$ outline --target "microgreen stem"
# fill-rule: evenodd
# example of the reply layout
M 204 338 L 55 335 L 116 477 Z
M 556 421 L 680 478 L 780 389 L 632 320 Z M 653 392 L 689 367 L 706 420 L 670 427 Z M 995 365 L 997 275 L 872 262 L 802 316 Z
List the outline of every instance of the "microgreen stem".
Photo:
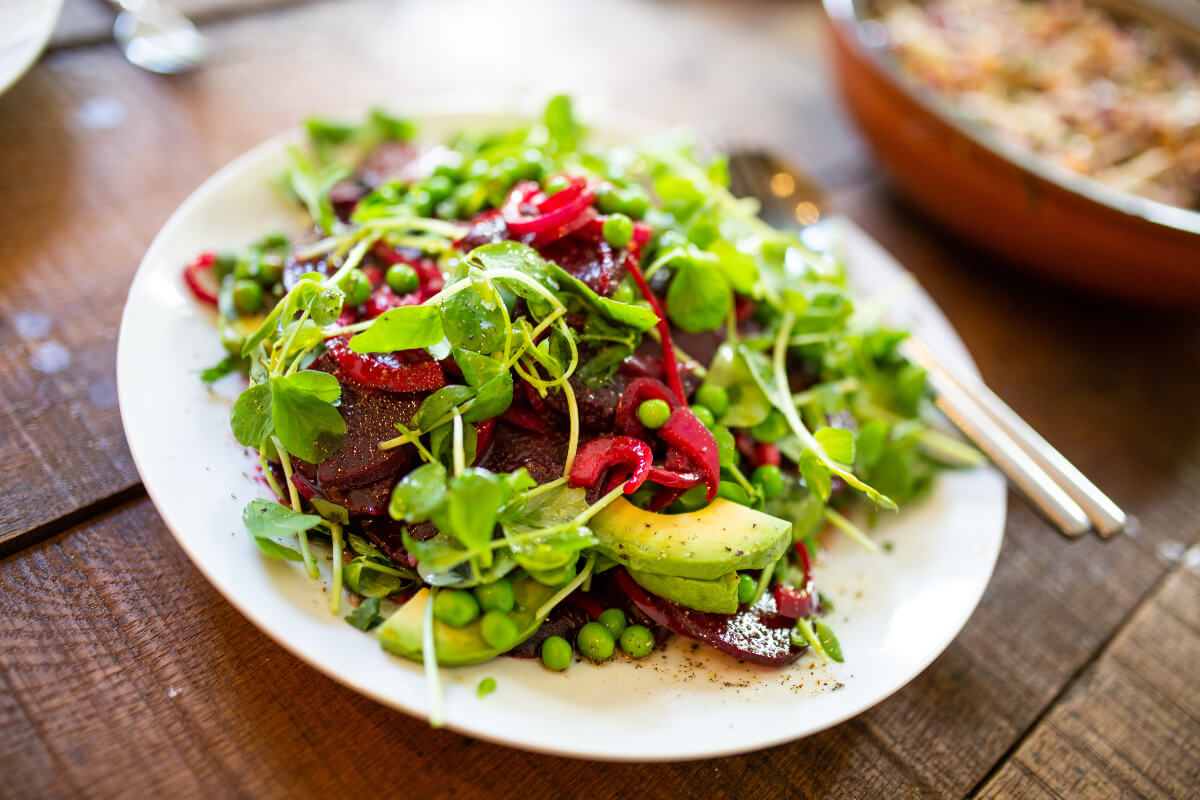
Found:
M 780 559 L 785 558 L 784 553 L 768 567 L 763 569 L 760 575 L 757 585 L 755 594 L 749 606 L 754 607 L 762 598 L 768 588 Z
M 569 381 L 563 381 L 562 388 L 567 404 L 569 419 L 569 441 L 563 471 L 564 475 L 570 475 L 577 452 L 578 446 L 580 424 L 578 406 L 574 391 Z
M 880 548 L 856 525 L 844 516 L 831 508 L 827 507 L 823 510 L 825 519 L 847 535 L 866 550 L 872 553 L 877 553 Z
M 291 508 L 298 513 L 301 509 L 301 503 L 298 491 L 292 479 L 292 470 L 289 455 L 277 436 L 273 436 L 269 438 L 274 445 L 279 456 L 285 479 L 288 486 Z M 310 550 L 306 530 L 297 534 L 304 565 L 311 579 L 319 578 L 319 571 Z
M 752 497 L 758 493 L 758 491 L 743 474 L 735 462 L 726 468 L 732 473 L 735 479 Z
M 596 556 L 594 552 L 588 555 L 586 564 L 576 577 L 557 592 L 538 609 L 535 615 L 535 619 L 543 619 L 564 599 L 583 583 L 591 574 L 594 567 Z
M 840 395 L 844 395 L 862 389 L 862 382 L 857 378 L 852 377 L 821 386 L 827 391 L 833 391 Z M 810 389 L 792 395 L 792 401 L 798 406 L 802 406 L 817 399 L 817 387 Z
M 337 615 L 340 611 L 340 606 L 342 591 L 342 585 L 343 531 L 341 524 L 330 521 L 328 523 L 331 531 L 332 541 L 332 559 L 333 583 L 331 597 L 331 613 Z
M 461 414 L 455 413 L 452 420 L 453 452 L 453 468 L 455 477 L 461 476 L 465 468 L 465 455 L 463 422 Z
M 395 427 L 402 432 L 402 436 L 397 438 L 404 440 L 402 443 L 410 443 L 414 445 L 424 460 L 432 463 L 435 459 L 431 452 L 421 443 L 419 433 L 408 428 L 401 423 L 395 423 Z M 380 448 L 385 449 L 381 443 Z M 387 441 L 382 444 L 388 444 Z
M 565 475 L 561 477 L 537 486 L 531 489 L 525 493 L 525 498 L 528 499 L 534 497 L 559 486 L 566 484 L 567 478 Z
M 774 344 L 773 365 L 776 397 L 770 398 L 780 410 L 804 448 L 812 450 L 825 467 L 840 477 L 849 485 L 865 493 L 873 502 L 890 510 L 897 510 L 896 504 L 889 498 L 875 490 L 832 459 L 800 419 L 788 388 L 788 378 L 786 368 L 786 356 L 790 333 L 795 323 L 795 314 L 790 311 L 784 313 Z
M 273 473 L 265 456 L 260 452 L 258 456 L 261 468 L 264 476 L 269 486 L 276 495 L 282 499 L 284 496 L 284 492 L 277 482 Z
M 272 354 L 271 361 L 270 372 L 272 376 L 279 375 L 282 371 L 280 368 L 298 333 L 301 328 L 310 315 L 310 310 L 305 308 L 296 322 L 283 347 Z
M 367 251 L 375 242 L 378 236 L 366 236 L 357 242 L 349 253 L 341 266 L 335 273 L 323 282 L 326 287 L 336 287 L 344 277 L 362 261 Z
M 432 587 L 427 598 L 422 633 L 422 654 L 430 706 L 430 727 L 441 727 L 444 723 L 444 699 L 440 682 L 440 677 L 435 648 L 434 623 L 433 610 L 438 588 Z
M 825 664 L 829 663 L 829 658 L 807 619 L 799 619 L 796 623 L 795 630 L 800 632 L 803 637 Z

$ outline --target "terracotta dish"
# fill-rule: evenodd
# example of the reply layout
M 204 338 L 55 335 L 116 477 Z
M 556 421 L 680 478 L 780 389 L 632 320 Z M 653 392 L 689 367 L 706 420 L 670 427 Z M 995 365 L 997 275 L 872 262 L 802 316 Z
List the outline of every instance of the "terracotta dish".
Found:
M 1164 204 L 1118 190 L 1049 162 L 1000 138 L 996 133 L 956 112 L 948 102 L 913 84 L 889 56 L 879 24 L 871 20 L 866 0 L 823 0 L 830 23 L 834 69 L 847 106 L 891 177 L 918 206 L 956 233 L 982 245 L 1020 267 L 1064 283 L 1116 297 L 1183 308 L 1200 308 L 1200 212 Z M 1160 0 L 1137 5 L 1112 0 L 1103 4 L 1115 12 L 1167 27 L 1192 47 L 1200 41 L 1200 9 L 1184 0 Z

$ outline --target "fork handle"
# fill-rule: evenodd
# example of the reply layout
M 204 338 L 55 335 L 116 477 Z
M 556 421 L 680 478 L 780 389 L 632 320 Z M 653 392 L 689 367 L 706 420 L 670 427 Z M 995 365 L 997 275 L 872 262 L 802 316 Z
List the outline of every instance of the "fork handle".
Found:
M 1126 515 L 1116 504 L 1036 431 L 987 386 L 981 381 L 967 381 L 938 364 L 941 372 L 992 416 L 1021 447 L 1081 508 L 1105 539 L 1120 532 L 1126 525 Z M 925 347 L 917 341 L 916 348 Z
M 909 355 L 926 369 L 936 404 L 949 419 L 989 457 L 992 461 L 1065 535 L 1076 537 L 1092 528 L 1089 517 L 1080 506 L 989 414 L 925 349 L 910 338 Z

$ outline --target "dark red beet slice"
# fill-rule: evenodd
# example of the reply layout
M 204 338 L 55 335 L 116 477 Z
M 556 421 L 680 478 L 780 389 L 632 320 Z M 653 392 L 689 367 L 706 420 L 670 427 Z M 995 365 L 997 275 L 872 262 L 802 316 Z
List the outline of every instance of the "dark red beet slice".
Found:
M 349 335 L 343 335 L 326 340 L 327 352 L 337 364 L 342 376 L 369 388 L 392 392 L 421 392 L 437 390 L 446 384 L 445 377 L 438 363 L 424 350 L 409 350 L 386 353 L 356 353 L 348 347 Z
M 410 445 L 384 451 L 378 448 L 378 443 L 398 436 L 394 423 L 408 424 L 424 397 L 419 395 L 372 391 L 346 381 L 327 353 L 313 362 L 312 369 L 337 375 L 342 386 L 340 410 L 348 428 L 344 446 L 316 467 L 315 476 L 318 486 L 324 489 L 365 486 L 386 477 L 393 477 L 411 461 L 417 451 Z
M 612 569 L 614 581 L 640 611 L 653 621 L 676 633 L 704 642 L 729 655 L 755 663 L 771 666 L 783 666 L 797 660 L 806 649 L 792 645 L 790 637 L 790 624 L 785 627 L 772 627 L 768 622 L 777 622 L 772 598 L 753 609 L 741 611 L 733 615 L 712 614 L 688 609 L 673 602 L 650 594 L 631 579 L 622 567 Z
M 622 394 L 629 381 L 629 377 L 618 372 L 604 383 L 593 386 L 576 376 L 572 376 L 570 382 L 575 395 L 582 427 L 600 431 L 613 431 L 616 410 Z M 564 416 L 568 413 L 566 398 L 562 392 L 552 391 L 544 399 L 544 403 Z
M 540 253 L 547 259 L 553 262 L 603 296 L 608 296 L 617 287 L 613 279 L 617 264 L 612 247 L 602 240 L 596 241 L 576 236 L 568 236 L 541 248 Z
M 499 209 L 493 209 L 477 216 L 472 222 L 470 227 L 464 237 L 454 244 L 457 249 L 465 253 L 477 247 L 510 239 L 508 229 L 504 219 Z
M 358 177 L 367 186 L 374 188 L 391 179 L 415 177 L 407 174 L 409 168 L 416 160 L 420 154 L 419 149 L 411 143 L 388 141 L 379 145 L 363 160 L 358 169 Z
M 530 659 L 539 658 L 542 643 L 551 636 L 560 636 L 573 643 L 580 628 L 591 619 L 588 614 L 579 608 L 564 602 L 555 607 L 542 625 L 530 638 L 507 653 L 511 657 Z
M 560 430 L 549 430 L 544 433 L 538 433 L 521 428 L 500 420 L 496 425 L 493 443 L 478 465 L 494 472 L 508 472 L 524 467 L 537 483 L 543 483 L 561 477 L 568 444 L 568 433 Z

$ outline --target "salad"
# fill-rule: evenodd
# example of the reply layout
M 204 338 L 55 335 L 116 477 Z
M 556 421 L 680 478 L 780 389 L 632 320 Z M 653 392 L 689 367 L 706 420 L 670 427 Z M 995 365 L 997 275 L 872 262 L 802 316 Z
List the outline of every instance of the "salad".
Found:
M 723 158 L 703 159 L 689 136 L 674 133 L 632 146 L 592 147 L 566 96 L 557 96 L 537 123 L 464 130 L 442 145 L 417 144 L 415 125 L 376 110 L 361 126 L 310 119 L 307 149 L 293 148 L 282 188 L 311 215 L 312 229 L 296 240 L 272 233 L 239 253 L 202 253 L 182 270 L 197 300 L 214 305 L 226 358 L 200 375 L 209 382 L 239 370 L 250 380 L 230 411 L 232 435 L 253 452 L 276 500 L 252 499 L 243 512 L 246 529 L 264 555 L 295 562 L 316 580 L 327 543 L 332 575 L 331 610 L 399 656 L 423 662 L 436 699 L 439 667 L 480 663 L 502 655 L 539 659 L 548 670 L 565 671 L 573 662 L 646 657 L 672 633 L 698 640 L 744 662 L 783 667 L 810 650 L 820 659 L 844 659 L 816 579 L 825 535 L 846 535 L 873 552 L 878 547 L 860 526 L 923 494 L 940 466 L 977 463 L 978 453 L 931 428 L 924 373 L 897 351 L 905 333 L 886 328 L 851 300 L 840 261 L 757 219 L 755 202 L 731 196 Z

